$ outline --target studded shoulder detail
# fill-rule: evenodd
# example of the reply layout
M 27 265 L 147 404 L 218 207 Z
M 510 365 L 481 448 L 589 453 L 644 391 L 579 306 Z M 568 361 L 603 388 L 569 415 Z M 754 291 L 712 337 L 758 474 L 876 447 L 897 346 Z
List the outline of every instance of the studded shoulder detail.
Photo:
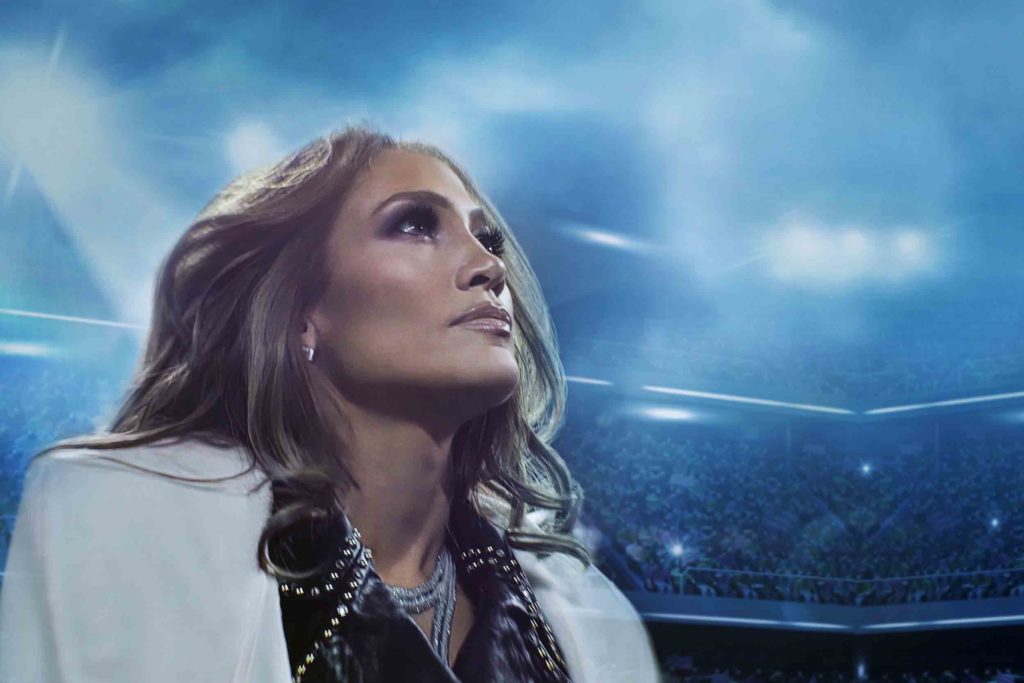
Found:
M 471 547 L 460 553 L 469 573 L 477 572 L 484 568 L 490 568 L 502 579 L 509 583 L 525 603 L 529 619 L 530 631 L 525 635 L 532 646 L 532 653 L 537 659 L 542 671 L 546 671 L 549 679 L 555 683 L 571 683 L 566 664 L 551 628 L 544 618 L 525 573 L 508 546 L 504 543 L 505 547 L 496 547 L 492 545 Z
M 279 590 L 282 598 L 315 600 L 325 600 L 333 594 L 337 595 L 336 605 L 320 636 L 293 672 L 293 683 L 300 683 L 308 668 L 316 659 L 318 654 L 328 647 L 343 619 L 349 614 L 352 602 L 361 584 L 365 581 L 373 551 L 363 544 L 358 529 L 353 528 L 352 533 L 348 535 L 332 568 L 326 575 L 306 582 L 292 581 L 279 582 Z

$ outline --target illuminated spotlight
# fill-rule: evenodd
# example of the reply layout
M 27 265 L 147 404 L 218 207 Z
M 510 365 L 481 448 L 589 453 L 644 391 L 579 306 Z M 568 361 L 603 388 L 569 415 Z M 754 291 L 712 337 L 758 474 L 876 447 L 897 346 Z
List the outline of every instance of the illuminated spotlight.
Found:
M 51 347 L 46 345 L 26 342 L 10 342 L 0 341 L 0 355 L 8 355 L 38 357 L 43 357 L 56 355 L 55 350 Z
M 928 234 L 915 228 L 899 226 L 877 230 L 863 228 L 855 225 L 827 224 L 808 216 L 791 215 L 766 232 L 764 246 L 768 267 L 772 275 L 781 280 L 818 286 L 836 286 L 876 280 L 900 280 L 923 271 L 935 263 L 935 246 L 929 239 Z
M 647 253 L 650 247 L 646 244 L 629 238 L 616 233 L 582 224 L 567 222 L 563 224 L 565 230 L 584 241 L 610 247 L 621 250 Z
M 866 666 L 864 661 L 859 661 L 857 665 L 856 674 L 859 679 L 862 679 L 866 677 Z
M 829 244 L 820 231 L 802 224 L 794 224 L 781 231 L 770 233 L 765 247 L 769 265 L 775 276 L 785 279 L 791 279 L 817 275 L 818 265 L 829 261 Z
M 803 219 L 789 220 L 778 229 L 768 233 L 765 247 L 768 254 L 768 262 L 773 274 L 780 279 L 827 285 L 840 285 L 877 273 L 878 256 L 875 237 L 870 233 L 855 227 L 839 229 Z
M 864 475 L 867 475 L 871 473 L 871 465 L 867 463 L 863 463 L 861 467 L 861 470 Z
M 820 412 L 834 414 L 855 414 L 855 412 L 848 409 L 817 405 L 793 403 L 773 400 L 707 392 L 649 385 L 643 385 L 643 389 L 651 392 L 711 399 L 732 402 L 788 408 L 812 412 Z
M 1012 399 L 1024 397 L 1024 391 L 954 399 L 925 403 L 894 406 L 873 409 L 865 411 L 866 415 L 888 414 L 902 412 L 907 412 L 931 408 L 971 404 L 991 401 Z
M 696 415 L 691 411 L 683 409 L 664 407 L 651 407 L 641 409 L 639 412 L 646 417 L 657 420 L 692 420 Z
M 847 229 L 839 237 L 839 243 L 837 263 L 845 275 L 845 280 L 870 275 L 873 268 L 877 269 L 878 263 L 874 239 L 869 237 L 862 229 Z
M 683 555 L 683 549 L 682 545 L 677 543 L 672 545 L 670 549 L 671 554 L 676 557 L 679 557 Z
M 864 254 L 869 251 L 870 245 L 868 238 L 862 230 L 854 229 L 850 229 L 843 232 L 839 237 L 840 244 L 844 251 L 851 254 Z
M 797 225 L 786 231 L 783 235 L 783 244 L 785 248 L 792 256 L 803 259 L 823 256 L 827 253 L 829 246 L 827 240 L 820 230 L 801 225 Z
M 0 314 L 70 322 L 122 328 L 144 330 L 147 328 L 142 325 L 82 317 L 43 313 L 14 309 L 0 309 Z
M 895 241 L 896 253 L 904 260 L 915 264 L 919 264 L 927 260 L 929 255 L 928 244 L 924 236 L 920 232 L 914 231 L 903 231 L 895 237 Z
M 611 386 L 612 382 L 605 380 L 576 376 L 567 375 L 566 380 L 570 382 L 594 385 Z
M 1000 523 L 999 519 L 997 517 L 993 517 L 992 519 L 991 517 L 990 524 L 991 528 L 995 529 L 999 527 Z
M 589 241 L 596 243 L 614 247 L 625 248 L 630 247 L 630 241 L 622 237 L 609 232 L 594 230 L 578 230 L 577 234 Z

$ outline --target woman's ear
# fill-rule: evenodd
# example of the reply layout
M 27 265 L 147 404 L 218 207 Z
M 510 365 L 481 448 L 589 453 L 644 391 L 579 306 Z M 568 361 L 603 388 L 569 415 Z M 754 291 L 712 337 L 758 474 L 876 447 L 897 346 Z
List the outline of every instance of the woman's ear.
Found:
M 303 328 L 300 336 L 302 345 L 314 348 L 315 349 L 317 345 L 317 335 L 316 328 L 311 319 L 307 318 L 303 320 Z

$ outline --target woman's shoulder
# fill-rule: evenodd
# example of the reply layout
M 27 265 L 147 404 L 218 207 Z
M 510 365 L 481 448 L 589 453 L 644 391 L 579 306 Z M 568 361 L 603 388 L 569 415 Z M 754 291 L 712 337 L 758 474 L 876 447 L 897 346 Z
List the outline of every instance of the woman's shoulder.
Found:
M 27 468 L 15 523 L 15 534 L 34 538 L 33 543 L 45 545 L 48 553 L 73 557 L 78 550 L 87 555 L 90 547 L 171 561 L 182 545 L 221 547 L 221 552 L 255 558 L 256 543 L 270 511 L 273 496 L 256 469 L 250 468 L 240 449 L 217 447 L 192 438 L 111 449 L 79 447 L 47 451 L 34 458 Z
M 194 438 L 161 441 L 115 449 L 88 447 L 62 448 L 45 452 L 33 459 L 27 468 L 17 518 L 21 525 L 54 534 L 59 531 L 72 535 L 89 534 L 88 540 L 99 542 L 116 536 L 120 548 L 126 538 L 157 543 L 186 533 L 190 540 L 221 531 L 232 537 L 244 530 L 247 537 L 261 529 L 270 510 L 271 492 L 259 470 L 250 466 L 242 448 L 215 446 Z
M 195 485 L 227 491 L 244 491 L 264 479 L 257 468 L 251 466 L 251 460 L 243 447 L 222 442 L 218 444 L 195 436 L 180 436 L 146 443 L 114 448 L 103 448 L 96 446 L 63 447 L 45 451 L 30 461 L 26 474 L 28 478 L 39 477 L 44 470 L 50 478 L 65 476 L 78 477 L 119 478 L 108 475 L 130 475 L 173 484 Z
M 274 657 L 276 680 L 286 680 L 287 663 L 275 635 L 276 582 L 260 570 L 256 548 L 269 510 L 269 486 L 252 490 L 243 476 L 228 482 L 179 481 L 164 475 L 195 479 L 229 476 L 246 469 L 241 453 L 187 440 L 111 450 L 91 448 L 60 449 L 37 456 L 28 467 L 0 596 L 0 680 L 57 680 L 51 650 L 59 649 L 65 673 L 89 671 L 108 681 L 231 680 L 248 661 L 257 642 Z

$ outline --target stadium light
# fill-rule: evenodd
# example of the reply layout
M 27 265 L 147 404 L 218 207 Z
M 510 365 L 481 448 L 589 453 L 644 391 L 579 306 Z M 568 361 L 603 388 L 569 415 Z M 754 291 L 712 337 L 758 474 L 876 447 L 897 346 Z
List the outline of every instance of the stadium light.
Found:
M 792 621 L 780 619 L 770 619 L 760 618 L 716 616 L 700 614 L 652 612 L 643 611 L 642 616 L 650 620 L 669 621 L 686 621 L 722 624 L 779 626 L 785 626 L 819 630 L 828 630 L 851 631 L 855 629 L 850 625 L 822 622 Z
M 612 382 L 605 380 L 590 378 L 579 376 L 573 376 L 567 375 L 566 380 L 570 382 L 585 384 L 608 386 L 612 386 Z
M 651 392 L 686 396 L 731 402 L 789 408 L 797 410 L 835 414 L 855 414 L 855 411 L 835 407 L 795 403 L 727 394 L 723 394 L 650 385 L 643 385 L 643 389 Z
M 651 247 L 648 243 L 596 226 L 570 221 L 561 221 L 561 230 L 571 235 L 577 239 L 587 242 L 624 251 L 634 252 L 640 254 L 647 254 L 651 252 Z
M 867 624 L 860 627 L 866 630 L 901 629 L 918 629 L 922 627 L 936 626 L 971 625 L 992 624 L 1024 621 L 1024 614 L 982 617 L 951 618 L 922 621 L 894 622 Z
M 55 349 L 50 346 L 36 343 L 26 342 L 0 341 L 0 355 L 8 355 L 34 357 L 41 357 L 52 356 L 56 354 Z
M 6 309 L 0 308 L 0 314 L 24 317 L 63 321 L 131 329 L 145 330 L 146 326 L 134 324 L 90 318 L 43 313 L 16 309 Z
M 640 414 L 648 418 L 658 420 L 692 420 L 696 415 L 691 411 L 683 409 L 664 407 L 650 407 L 639 410 Z
M 765 235 L 764 249 L 770 273 L 778 279 L 798 284 L 831 286 L 855 284 L 872 280 L 902 280 L 927 270 L 935 264 L 933 245 L 923 230 L 902 228 L 892 237 L 892 228 L 866 229 L 855 225 L 827 224 L 808 216 L 790 214 Z
M 1001 400 L 1005 400 L 1024 397 L 1024 391 L 970 397 L 916 404 L 912 404 L 877 408 L 865 411 L 864 415 L 875 415 L 922 410 L 931 408 L 964 405 Z

